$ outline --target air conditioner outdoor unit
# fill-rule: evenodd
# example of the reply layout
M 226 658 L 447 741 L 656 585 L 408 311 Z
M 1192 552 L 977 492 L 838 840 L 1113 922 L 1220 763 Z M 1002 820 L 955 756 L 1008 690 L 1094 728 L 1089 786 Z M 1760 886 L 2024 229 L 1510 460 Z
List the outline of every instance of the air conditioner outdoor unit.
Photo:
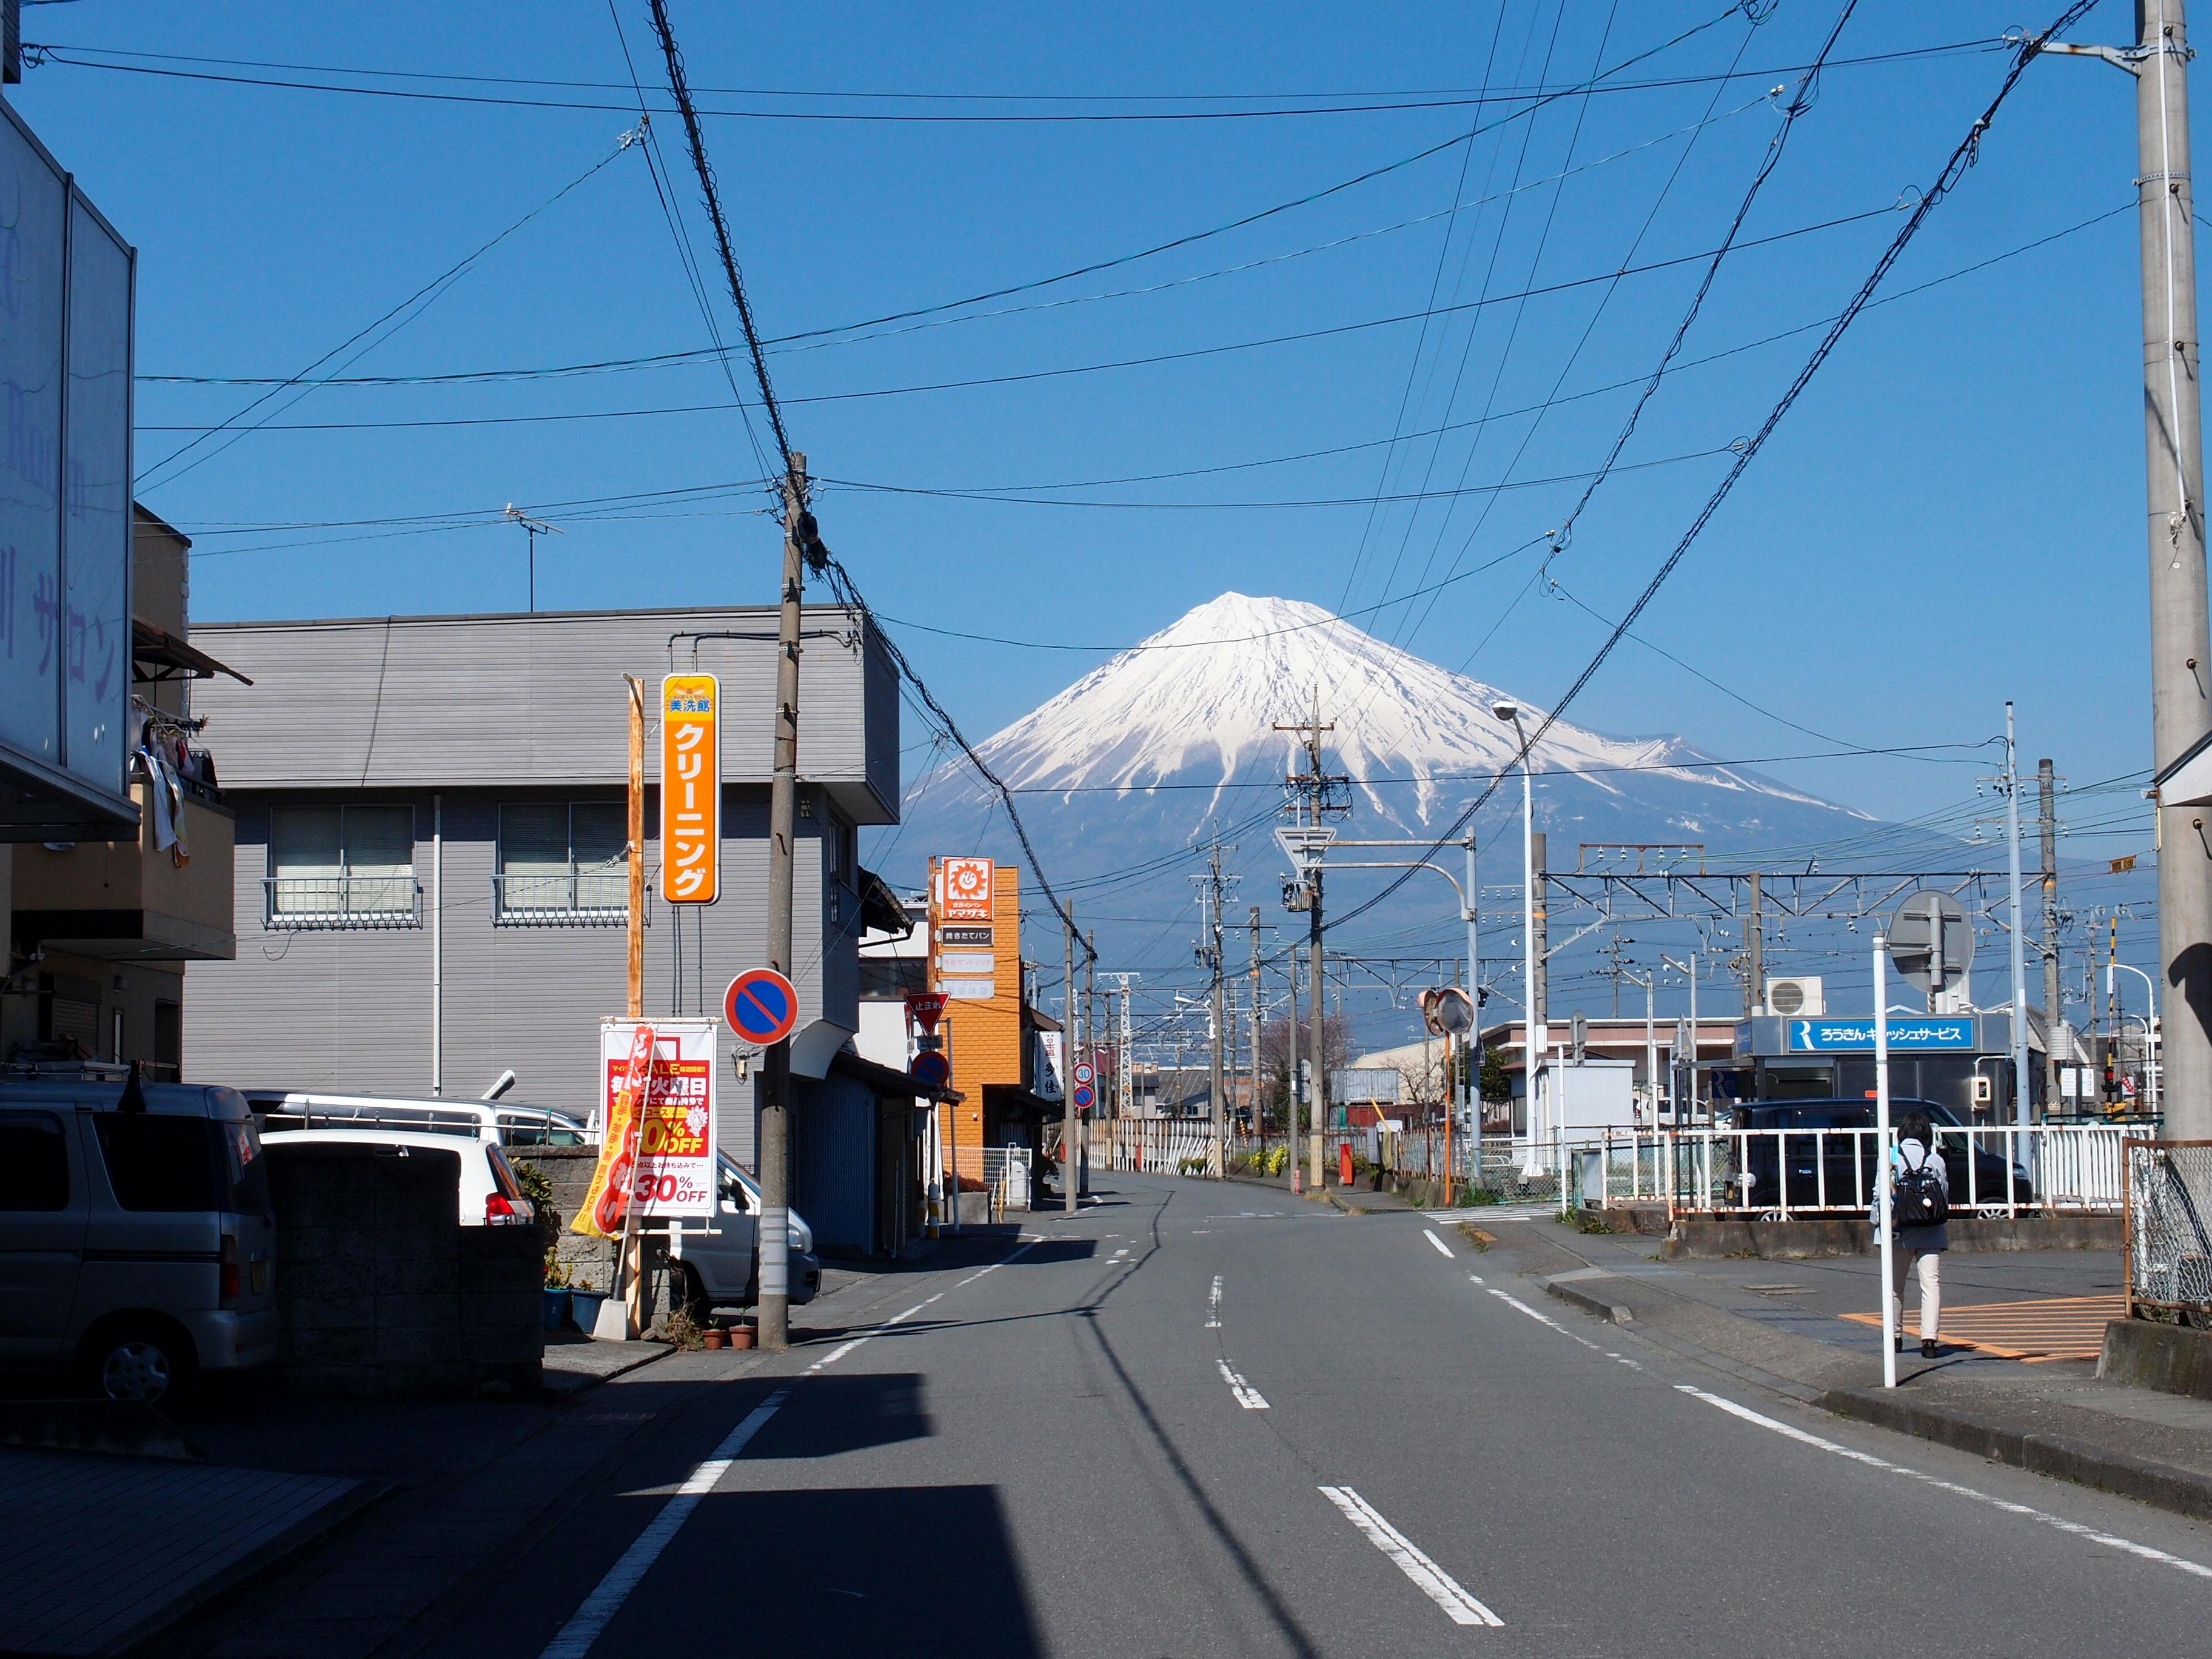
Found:
M 1771 978 L 1766 981 L 1765 1001 L 1770 1013 L 1785 1018 L 1802 1016 L 1820 1017 L 1825 1014 L 1823 981 L 1820 976 L 1798 976 L 1784 978 Z

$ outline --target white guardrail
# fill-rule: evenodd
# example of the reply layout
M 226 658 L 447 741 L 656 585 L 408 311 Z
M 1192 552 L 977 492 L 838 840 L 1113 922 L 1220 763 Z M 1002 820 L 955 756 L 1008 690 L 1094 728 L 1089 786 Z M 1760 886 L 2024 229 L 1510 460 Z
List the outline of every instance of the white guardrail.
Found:
M 1776 1217 L 1869 1213 L 1879 1161 L 1875 1128 L 1706 1128 L 1648 1134 L 1623 1133 L 1565 1146 L 1583 1200 L 1605 1206 L 1668 1201 L 1677 1212 L 1751 1214 Z M 2097 1124 L 1937 1129 L 1949 1176 L 1951 1207 L 1960 1214 L 2014 1217 L 2023 1212 L 2119 1212 L 2124 1203 L 2122 1128 Z

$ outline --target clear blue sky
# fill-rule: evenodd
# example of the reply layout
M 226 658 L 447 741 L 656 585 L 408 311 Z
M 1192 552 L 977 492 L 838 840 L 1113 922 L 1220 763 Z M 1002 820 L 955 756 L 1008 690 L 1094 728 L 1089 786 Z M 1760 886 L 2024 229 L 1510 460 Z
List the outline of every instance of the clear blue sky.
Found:
M 1629 391 L 1508 413 L 1648 373 L 1700 273 L 1695 262 L 1519 302 L 1498 297 L 1712 248 L 1780 123 L 1760 94 L 1793 80 L 1836 16 L 1832 0 L 1783 0 L 1759 28 L 1734 15 L 1615 78 L 1680 82 L 1568 99 L 1327 199 L 1164 254 L 945 315 L 1059 305 L 774 355 L 794 439 L 825 478 L 938 489 L 1041 485 L 1051 501 L 1356 504 L 1125 510 L 825 489 L 824 534 L 888 617 L 984 634 L 1098 646 L 1135 640 L 1227 587 L 1358 610 L 1492 559 L 1559 521 L 1579 482 L 1369 510 L 1371 496 L 1587 472 L 1626 413 Z M 2002 114 L 1973 169 L 1892 275 L 1894 293 L 2111 212 L 2090 228 L 1865 316 L 1646 617 L 1641 631 L 1752 703 L 1868 747 L 1981 739 L 2017 699 L 2024 751 L 2088 784 L 2148 762 L 2132 83 L 2094 61 L 2044 59 Z M 823 329 L 1016 285 L 1207 229 L 1407 156 L 1528 106 L 1465 102 L 1474 90 L 1569 86 L 1722 13 L 1721 1 L 1480 0 L 1474 5 L 716 5 L 671 0 L 694 84 L 710 109 L 878 117 L 1211 112 L 1382 101 L 1435 107 L 1188 122 L 708 118 L 706 127 L 751 296 L 769 336 Z M 605 3 L 186 8 L 74 0 L 25 8 L 24 34 L 153 69 L 603 108 L 369 96 L 48 63 L 8 94 L 139 250 L 142 374 L 294 374 L 574 180 L 635 123 L 615 25 Z M 519 609 L 523 537 L 493 523 L 428 532 L 359 521 L 527 507 L 565 529 L 541 544 L 540 604 L 556 607 L 768 600 L 779 547 L 757 488 L 681 505 L 556 505 L 758 477 L 744 424 L 727 410 L 526 424 L 252 433 L 143 497 L 198 538 L 192 605 L 200 618 Z M 348 373 L 410 376 L 620 360 L 708 343 L 641 155 L 631 150 L 517 231 Z M 1744 228 L 1754 240 L 1890 206 L 1933 173 L 2005 72 L 2002 52 L 1978 49 L 1834 68 Z M 1819 336 L 1808 332 L 1671 377 L 1644 415 L 1622 471 L 1598 495 L 1553 574 L 1595 611 L 1616 616 L 1664 556 L 1726 463 L 1707 453 L 1753 429 Z M 1363 625 L 1542 703 L 1559 695 L 1603 631 L 1572 604 L 1531 591 L 1527 553 Z M 730 402 L 720 367 L 692 364 L 486 385 L 315 389 L 271 425 L 537 416 Z M 1832 315 L 1901 219 L 1892 212 L 1732 255 L 1682 353 L 1695 359 Z M 1757 757 L 1831 749 L 1628 644 L 1575 708 L 1577 721 L 1615 732 L 1680 730 L 1718 755 Z M 972 735 L 1017 717 L 1098 659 L 903 630 L 904 645 Z M 1856 757 L 1769 769 L 1886 816 L 1924 813 L 1969 799 L 1979 766 Z M 2058 8 L 1868 0 L 1837 48 L 1844 59 L 1984 40 Z M 147 383 L 139 398 L 141 470 L 247 404 L 260 389 Z M 1155 364 L 902 396 L 844 395 L 1193 351 L 1421 312 L 1433 295 L 1449 315 Z M 2077 857 L 2147 848 L 2148 817 L 2124 790 L 2078 811 Z M 637 70 L 657 108 L 665 85 L 642 0 L 617 0 Z M 1350 453 L 1101 488 L 1085 484 L 1353 447 Z M 674 193 L 698 252 L 710 246 L 686 167 Z M 2131 19 L 2113 0 L 2075 38 L 2119 39 Z M 1488 411 L 1489 424 L 1390 447 L 1382 441 Z M 662 154 L 682 168 L 681 130 L 661 118 Z M 331 76 L 181 58 L 331 67 Z M 715 319 L 733 341 L 736 319 L 711 271 Z

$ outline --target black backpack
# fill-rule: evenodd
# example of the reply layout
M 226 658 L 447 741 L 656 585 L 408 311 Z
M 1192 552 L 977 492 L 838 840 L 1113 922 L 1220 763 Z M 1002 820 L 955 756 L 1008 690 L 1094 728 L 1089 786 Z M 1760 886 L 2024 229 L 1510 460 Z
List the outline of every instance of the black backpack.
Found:
M 1936 1153 L 1925 1153 L 1923 1163 L 1904 1166 L 1897 1176 L 1893 1202 L 1893 1223 L 1899 1227 L 1924 1227 L 1942 1224 L 1948 1220 L 1949 1207 L 1946 1189 L 1939 1175 Z

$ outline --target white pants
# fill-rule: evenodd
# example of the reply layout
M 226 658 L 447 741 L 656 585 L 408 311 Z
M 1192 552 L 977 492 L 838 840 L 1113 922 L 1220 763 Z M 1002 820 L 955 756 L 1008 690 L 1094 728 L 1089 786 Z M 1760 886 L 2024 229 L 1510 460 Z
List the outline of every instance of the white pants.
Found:
M 1940 1267 L 1941 1251 L 1900 1251 L 1899 1268 L 1897 1280 L 1899 1293 L 1895 1300 L 1895 1328 L 1900 1339 L 1904 1334 L 1903 1285 L 1910 1269 L 1917 1263 L 1920 1297 L 1919 1334 L 1923 1340 L 1933 1340 L 1937 1335 L 1941 1303 Z

